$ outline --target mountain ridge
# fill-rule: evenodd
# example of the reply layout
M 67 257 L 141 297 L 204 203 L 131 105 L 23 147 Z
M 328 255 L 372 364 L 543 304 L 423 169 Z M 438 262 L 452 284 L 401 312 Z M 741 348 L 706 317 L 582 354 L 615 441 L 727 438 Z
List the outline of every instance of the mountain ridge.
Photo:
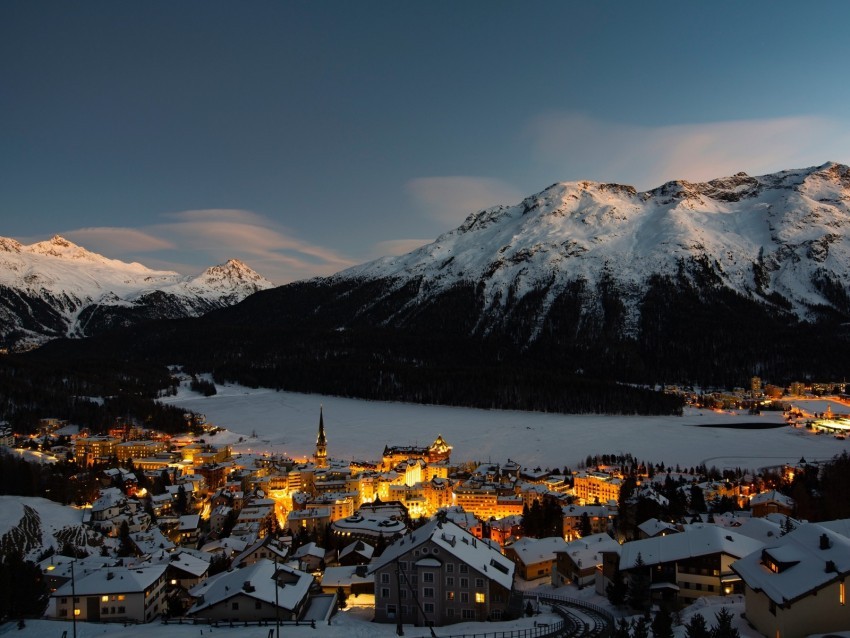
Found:
M 127 263 L 92 252 L 58 235 L 54 235 L 50 240 L 25 245 L 11 238 L 0 237 L 0 317 L 3 321 L 0 330 L 0 342 L 9 347 L 28 347 L 41 344 L 52 338 L 86 336 L 98 331 L 150 319 L 196 316 L 214 309 L 237 303 L 256 291 L 270 288 L 274 285 L 239 260 L 232 259 L 223 264 L 209 267 L 199 274 L 185 276 L 173 271 L 156 271 L 137 262 Z

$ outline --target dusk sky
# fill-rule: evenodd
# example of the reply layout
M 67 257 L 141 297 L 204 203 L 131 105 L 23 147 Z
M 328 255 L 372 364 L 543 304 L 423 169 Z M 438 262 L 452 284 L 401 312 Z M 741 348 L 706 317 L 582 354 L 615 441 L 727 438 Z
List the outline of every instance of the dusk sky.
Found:
M 588 180 L 627 183 L 643 190 L 673 179 L 704 180 L 744 171 L 753 175 L 835 161 L 850 164 L 850 82 L 848 78 L 850 2 L 611 2 L 373 2 L 59 1 L 4 0 L 0 10 L 0 235 L 30 243 L 58 234 L 106 256 L 189 274 L 236 256 L 277 284 L 328 273 L 386 254 L 406 252 L 459 225 L 469 213 L 499 203 L 513 204 L 557 181 Z

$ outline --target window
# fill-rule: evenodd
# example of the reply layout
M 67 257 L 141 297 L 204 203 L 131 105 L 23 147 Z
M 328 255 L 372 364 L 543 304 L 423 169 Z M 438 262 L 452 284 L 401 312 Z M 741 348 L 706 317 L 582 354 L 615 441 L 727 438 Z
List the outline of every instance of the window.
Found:
M 453 573 L 454 571 L 454 565 L 453 563 L 450 563 L 446 564 L 446 572 L 449 573 Z
M 402 571 L 406 571 L 408 569 L 408 565 L 406 561 L 400 561 L 399 564 L 399 566 Z
M 62 604 L 66 604 L 67 602 L 67 597 L 62 597 L 60 600 L 60 601 Z
M 452 608 L 450 608 L 446 610 L 446 616 L 449 617 L 454 617 L 455 613 L 455 610 Z
M 432 587 L 425 587 L 423 590 L 423 597 L 428 598 L 433 598 L 434 596 L 434 588 Z
M 840 605 L 846 605 L 846 599 L 845 582 L 841 581 L 843 582 L 839 582 L 839 601 Z
M 460 595 L 460 602 L 463 603 L 468 603 L 469 601 L 469 593 L 467 592 L 461 592 Z
M 388 573 L 382 573 L 381 576 L 381 583 L 384 584 L 389 584 L 390 581 Z
M 107 602 L 109 601 L 109 597 L 108 595 L 104 595 L 101 597 L 101 601 L 103 602 Z
M 238 610 L 239 608 L 239 603 L 237 602 L 232 602 L 231 608 L 233 609 L 231 610 Z
M 384 598 L 389 598 L 390 596 L 390 589 L 388 588 L 381 588 L 381 597 Z
M 446 594 L 446 600 L 449 601 L 454 601 L 455 597 L 455 592 L 453 591 L 447 591 Z
M 475 595 L 475 602 L 478 603 L 484 603 L 485 601 L 485 594 L 482 592 L 476 592 Z
M 401 600 L 402 599 L 406 599 L 407 597 L 407 590 L 405 589 L 401 589 L 399 592 Z
M 460 584 L 461 588 L 468 588 L 469 586 L 469 579 L 467 578 L 461 578 L 460 580 Z
M 498 609 L 491 611 L 491 615 L 493 619 L 497 621 L 501 620 L 502 616 L 502 610 Z
M 454 577 L 446 577 L 446 586 L 449 587 L 453 587 L 454 585 Z
M 478 588 L 483 588 L 484 586 L 484 579 L 480 578 L 476 578 L 475 585 Z
M 66 609 L 63 609 L 59 610 L 59 616 L 62 617 L 66 617 L 67 615 L 68 610 Z
M 424 605 L 424 609 L 425 613 L 433 613 L 434 611 L 434 604 L 432 603 L 425 603 Z
M 460 573 L 468 573 L 468 566 L 465 564 L 461 564 L 460 567 Z
M 474 619 L 474 610 L 468 609 L 463 609 L 462 612 L 462 618 L 465 619 Z
M 109 608 L 107 607 L 102 607 L 101 610 L 101 614 L 103 615 L 107 615 L 109 612 Z
M 392 605 L 387 605 L 387 616 L 390 618 L 395 618 L 397 612 L 397 608 L 394 604 Z
M 434 574 L 431 572 L 424 572 L 422 576 L 423 576 L 423 582 L 429 583 L 433 583 L 434 581 Z
M 118 609 L 118 613 L 125 613 L 125 607 L 123 606 L 119 606 Z

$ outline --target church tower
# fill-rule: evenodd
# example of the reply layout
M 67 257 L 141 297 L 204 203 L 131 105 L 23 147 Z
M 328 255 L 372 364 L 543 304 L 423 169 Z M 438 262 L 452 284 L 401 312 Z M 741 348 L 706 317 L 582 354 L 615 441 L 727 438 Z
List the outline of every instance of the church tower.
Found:
M 323 408 L 320 404 L 320 412 L 319 427 L 314 457 L 315 464 L 319 468 L 323 468 L 327 467 L 327 442 L 324 428 L 323 417 Z

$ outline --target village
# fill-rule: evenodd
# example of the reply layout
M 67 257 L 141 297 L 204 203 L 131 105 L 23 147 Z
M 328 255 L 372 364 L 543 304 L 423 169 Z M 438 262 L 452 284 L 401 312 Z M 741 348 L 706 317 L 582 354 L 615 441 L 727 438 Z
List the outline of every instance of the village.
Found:
M 798 503 L 782 487 L 821 472 L 823 463 L 801 460 L 756 474 L 745 468 L 670 467 L 626 454 L 589 456 L 578 468 L 533 468 L 511 459 L 479 463 L 453 461 L 451 443 L 437 433 L 430 445 L 385 446 L 378 462 L 334 460 L 329 453 L 329 432 L 320 406 L 314 452 L 310 459 L 294 459 L 268 452 L 234 454 L 229 444 L 215 445 L 216 428 L 197 415 L 187 414 L 197 435 L 171 436 L 126 422 L 98 436 L 70 428 L 60 419 L 44 419 L 36 440 L 52 455 L 64 455 L 82 469 L 73 479 L 86 532 L 82 546 L 71 544 L 42 558 L 38 565 L 51 592 L 44 617 L 75 622 L 323 623 L 355 601 L 379 623 L 443 626 L 459 622 L 495 622 L 520 617 L 527 611 L 521 592 L 536 584 L 595 591 L 615 609 L 676 611 L 703 597 L 742 595 L 747 623 L 765 636 L 807 636 L 819 620 L 850 626 L 844 582 L 850 571 L 850 518 L 809 524 L 810 504 Z M 847 419 L 830 411 L 809 421 L 812 432 L 846 427 Z M 788 412 L 789 425 L 801 427 L 798 414 Z M 6 430 L 3 445 L 21 444 Z

